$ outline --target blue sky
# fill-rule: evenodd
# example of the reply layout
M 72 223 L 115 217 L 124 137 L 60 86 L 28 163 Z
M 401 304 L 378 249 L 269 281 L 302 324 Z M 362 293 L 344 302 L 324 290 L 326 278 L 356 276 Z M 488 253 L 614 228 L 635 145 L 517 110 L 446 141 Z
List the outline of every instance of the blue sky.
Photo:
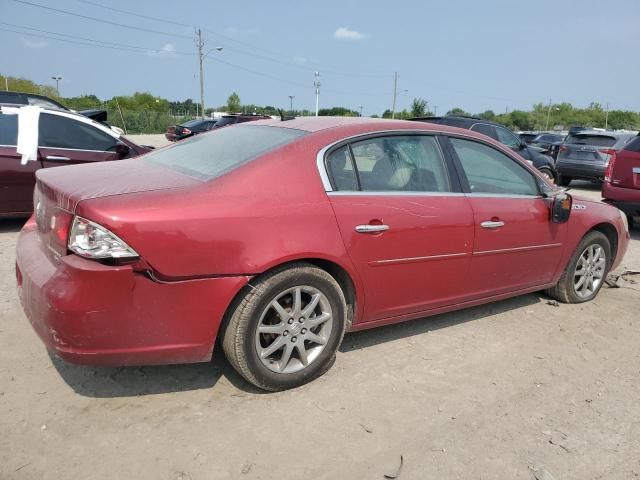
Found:
M 0 74 L 26 77 L 40 83 L 52 83 L 51 75 L 62 75 L 60 87 L 63 97 L 94 93 L 103 99 L 143 90 L 172 100 L 199 99 L 198 66 L 195 54 L 194 25 L 204 29 L 205 50 L 222 45 L 223 52 L 212 51 L 205 63 L 206 106 L 223 105 L 231 91 L 239 92 L 242 102 L 288 107 L 290 95 L 294 95 L 294 108 L 314 108 L 313 73 L 318 70 L 321 76 L 320 107 L 347 106 L 370 116 L 392 106 L 394 70 L 399 73 L 398 109 L 407 108 L 414 97 L 423 97 L 442 114 L 456 105 L 469 111 L 529 109 L 534 102 L 569 102 L 583 107 L 593 100 L 614 108 L 640 110 L 640 62 L 636 61 L 640 38 L 640 0 L 529 1 L 503 0 L 394 1 L 326 0 L 319 2 L 288 1 L 122 0 L 28 0 L 49 7 L 136 27 L 130 29 L 39 8 L 12 0 L 0 0 L 0 41 L 4 48 L 0 60 Z M 109 48 L 63 42 L 41 36 L 84 42 L 80 37 L 108 43 Z M 169 23 L 123 14 L 113 8 L 176 22 Z M 61 37 L 22 27 L 74 36 Z

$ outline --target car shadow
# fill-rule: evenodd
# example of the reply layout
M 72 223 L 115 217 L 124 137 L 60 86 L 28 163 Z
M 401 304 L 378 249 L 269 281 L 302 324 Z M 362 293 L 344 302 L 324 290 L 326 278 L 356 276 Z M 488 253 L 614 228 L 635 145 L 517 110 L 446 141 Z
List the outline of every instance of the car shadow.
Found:
M 216 345 L 212 361 L 205 363 L 178 365 L 111 368 L 73 365 L 51 355 L 53 365 L 64 381 L 79 395 L 95 398 L 113 398 L 142 396 L 178 392 L 211 389 L 223 378 L 238 390 L 251 394 L 268 394 L 245 381 L 228 363 L 220 346 Z M 458 311 L 358 332 L 347 333 L 339 351 L 346 354 L 368 347 L 476 320 L 539 303 L 543 297 L 539 294 L 530 294 L 502 301 Z
M 214 388 L 220 379 L 224 378 L 235 387 L 245 392 L 258 394 L 265 393 L 254 387 L 237 374 L 226 360 L 220 347 L 216 346 L 211 362 L 191 364 L 130 367 L 100 367 L 76 365 L 68 363 L 56 356 L 50 354 L 53 365 L 64 381 L 79 395 L 95 398 L 108 398 L 131 397 L 208 389 Z
M 347 353 L 387 342 L 410 337 L 477 320 L 540 303 L 540 301 L 547 298 L 540 293 L 520 296 L 497 302 L 490 303 L 453 312 L 445 313 L 419 319 L 351 333 L 346 336 L 340 348 L 340 352 Z
M 0 233 L 19 232 L 26 221 L 27 220 L 22 218 L 18 219 L 12 219 L 0 219 Z
M 602 190 L 602 184 L 598 182 L 594 182 L 583 180 L 573 180 L 570 184 L 570 189 L 576 188 L 585 190 L 598 191 Z

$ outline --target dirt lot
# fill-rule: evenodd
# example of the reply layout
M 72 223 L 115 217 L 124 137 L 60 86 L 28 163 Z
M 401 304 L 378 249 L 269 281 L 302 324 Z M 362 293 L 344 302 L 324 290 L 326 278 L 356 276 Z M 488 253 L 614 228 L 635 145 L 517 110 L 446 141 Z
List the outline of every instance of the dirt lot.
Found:
M 14 247 L 20 223 L 6 221 L 0 224 L 0 479 L 257 479 L 290 478 L 376 479 L 397 473 L 401 455 L 404 460 L 399 479 L 626 479 L 640 477 L 640 283 L 605 289 L 591 304 L 550 306 L 543 295 L 534 294 L 472 309 L 346 336 L 335 366 L 322 378 L 297 390 L 275 394 L 258 393 L 232 371 L 218 349 L 211 364 L 159 367 L 104 369 L 72 366 L 50 358 L 21 311 L 14 287 Z M 636 229 L 623 268 L 640 270 L 640 231 Z M 587 195 L 598 197 L 597 188 L 585 186 Z

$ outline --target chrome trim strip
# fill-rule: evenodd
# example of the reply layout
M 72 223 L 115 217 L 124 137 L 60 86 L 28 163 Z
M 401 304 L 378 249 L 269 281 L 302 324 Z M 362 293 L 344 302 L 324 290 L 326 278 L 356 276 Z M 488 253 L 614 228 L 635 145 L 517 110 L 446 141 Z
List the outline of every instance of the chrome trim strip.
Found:
M 467 193 L 466 196 L 470 198 L 499 198 L 522 199 L 538 199 L 545 198 L 540 195 L 532 195 L 510 194 L 486 193 Z
M 416 196 L 439 197 L 462 197 L 466 194 L 458 192 L 435 192 L 413 191 L 328 191 L 327 196 Z
M 417 257 L 413 257 L 390 259 L 374 261 L 369 263 L 370 266 L 380 266 L 396 264 L 409 263 L 443 259 L 450 258 L 454 258 L 466 256 L 469 254 L 464 252 L 462 253 L 446 254 L 429 256 Z
M 636 174 L 640 174 L 640 168 L 636 167 L 635 167 L 633 168 L 632 169 L 632 173 Z
M 521 247 L 502 249 L 483 251 L 474 251 L 473 254 L 475 256 L 489 255 L 493 254 L 504 253 L 518 252 L 543 249 L 561 247 L 562 245 L 560 242 L 555 244 L 536 245 Z

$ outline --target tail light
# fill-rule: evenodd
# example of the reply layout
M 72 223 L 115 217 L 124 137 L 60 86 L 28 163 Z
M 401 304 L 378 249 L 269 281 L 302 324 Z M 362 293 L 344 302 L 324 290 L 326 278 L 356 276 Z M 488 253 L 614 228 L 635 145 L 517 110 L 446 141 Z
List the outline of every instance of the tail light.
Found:
M 561 145 L 558 150 L 560 152 L 564 152 L 569 150 L 567 146 Z
M 101 259 L 108 259 L 135 258 L 139 255 L 121 239 L 116 235 L 100 225 L 84 218 L 77 216 L 73 220 L 73 224 L 71 228 L 71 232 L 68 237 L 68 249 L 84 258 Z
M 612 181 L 612 176 L 614 165 L 617 157 L 616 150 L 605 149 L 607 150 L 598 150 L 602 153 L 609 155 L 608 164 L 605 173 L 604 177 L 604 181 L 611 183 Z
M 184 128 L 182 132 L 183 135 L 190 135 L 192 133 L 190 129 L 186 128 Z

